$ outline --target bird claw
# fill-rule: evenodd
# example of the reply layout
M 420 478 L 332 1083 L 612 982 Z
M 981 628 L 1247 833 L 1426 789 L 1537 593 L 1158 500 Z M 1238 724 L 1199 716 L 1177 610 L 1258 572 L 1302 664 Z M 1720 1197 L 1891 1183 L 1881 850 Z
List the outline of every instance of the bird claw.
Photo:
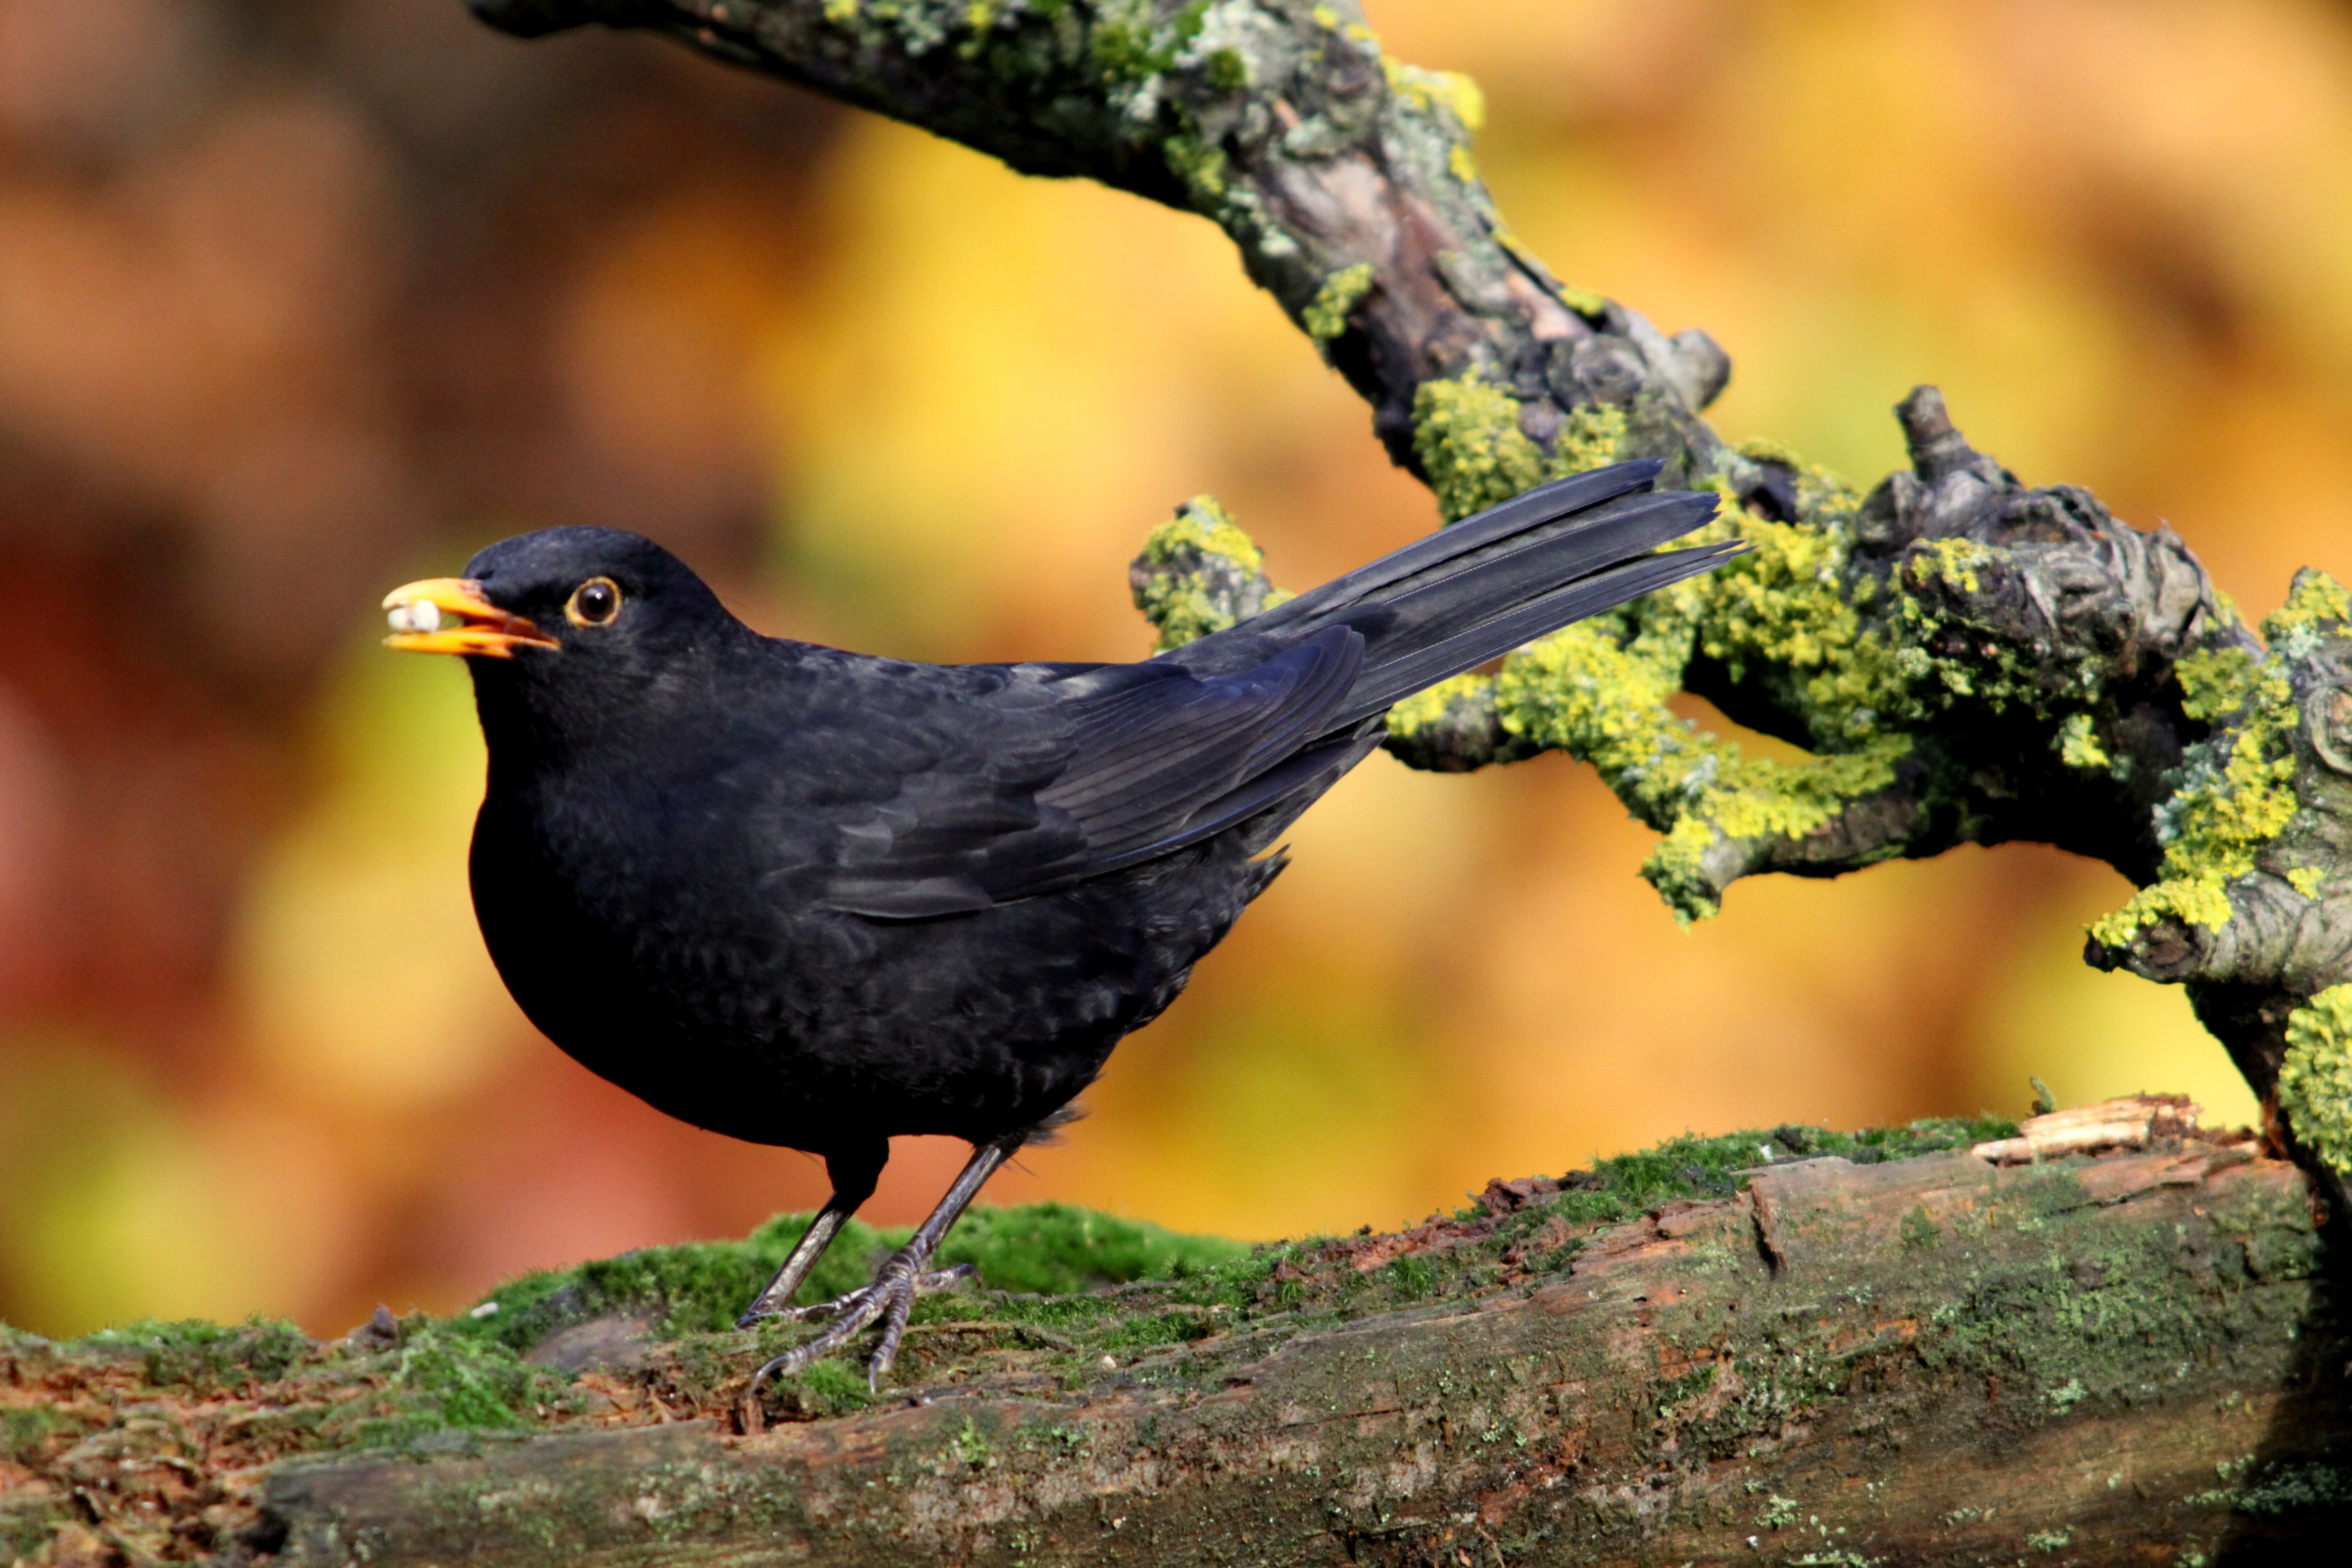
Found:
M 884 1321 L 883 1335 L 867 1366 L 869 1387 L 877 1389 L 894 1363 L 916 1297 L 957 1286 L 977 1272 L 970 1262 L 938 1270 L 921 1270 L 918 1260 L 903 1251 L 886 1261 L 869 1284 L 828 1301 L 759 1313 L 747 1312 L 740 1327 L 763 1317 L 793 1321 L 831 1321 L 828 1327 L 814 1338 L 768 1361 L 754 1373 L 746 1397 L 752 1397 L 770 1376 L 796 1373 L 840 1347 L 878 1318 Z

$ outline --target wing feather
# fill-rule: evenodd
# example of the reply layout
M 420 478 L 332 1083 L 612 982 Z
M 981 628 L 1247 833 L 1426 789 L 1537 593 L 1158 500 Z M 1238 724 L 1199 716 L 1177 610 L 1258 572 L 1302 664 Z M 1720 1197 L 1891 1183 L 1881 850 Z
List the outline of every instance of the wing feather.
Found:
M 901 776 L 898 795 L 841 823 L 835 868 L 824 886 L 822 901 L 845 911 L 888 919 L 930 918 L 1039 894 L 1167 852 L 1218 831 L 1254 781 L 1297 773 L 1300 751 L 1330 728 L 1328 715 L 1348 695 L 1362 660 L 1363 638 L 1348 627 L 1330 626 L 1246 671 L 1203 679 L 1168 663 L 1124 667 L 1136 674 L 1110 679 L 1082 668 L 1008 700 L 965 706 L 958 716 L 975 733 L 980 752 L 949 750 L 922 772 Z M 988 769 L 989 729 L 1033 752 L 1039 725 L 1060 727 L 1059 764 L 1041 787 L 1022 788 Z

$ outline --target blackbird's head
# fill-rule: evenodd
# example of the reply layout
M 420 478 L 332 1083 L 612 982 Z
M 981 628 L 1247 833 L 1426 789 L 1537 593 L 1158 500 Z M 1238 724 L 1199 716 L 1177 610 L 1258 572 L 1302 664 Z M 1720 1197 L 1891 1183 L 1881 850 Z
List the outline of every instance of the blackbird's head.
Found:
M 465 655 L 479 679 L 499 660 L 511 667 L 513 680 L 580 689 L 657 675 L 678 657 L 740 626 L 703 582 L 668 552 L 635 533 L 572 526 L 520 535 L 490 546 L 472 557 L 463 577 L 424 580 L 396 589 L 383 600 L 393 632 L 384 643 L 398 650 Z

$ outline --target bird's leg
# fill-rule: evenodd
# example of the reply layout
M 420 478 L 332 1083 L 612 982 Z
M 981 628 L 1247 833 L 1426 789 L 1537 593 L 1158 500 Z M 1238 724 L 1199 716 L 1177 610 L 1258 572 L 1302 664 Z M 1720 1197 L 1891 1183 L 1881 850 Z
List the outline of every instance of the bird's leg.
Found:
M 783 1314 L 792 1298 L 848 1218 L 872 1195 L 889 1152 L 887 1139 L 825 1153 L 832 1193 L 773 1277 L 737 1320 L 736 1328 L 747 1328 L 761 1320 Z
M 1027 1130 L 978 1146 L 959 1177 L 907 1244 L 883 1263 L 870 1284 L 827 1303 L 782 1310 L 779 1315 L 804 1320 L 828 1318 L 834 1320 L 819 1336 L 770 1361 L 754 1373 L 751 1387 L 754 1393 L 770 1375 L 795 1372 L 839 1347 L 877 1319 L 883 1319 L 882 1337 L 868 1364 L 869 1385 L 876 1387 L 893 1364 L 917 1294 L 950 1287 L 974 1272 L 969 1264 L 934 1272 L 927 1267 L 941 1240 L 990 1176 L 1023 1145 Z

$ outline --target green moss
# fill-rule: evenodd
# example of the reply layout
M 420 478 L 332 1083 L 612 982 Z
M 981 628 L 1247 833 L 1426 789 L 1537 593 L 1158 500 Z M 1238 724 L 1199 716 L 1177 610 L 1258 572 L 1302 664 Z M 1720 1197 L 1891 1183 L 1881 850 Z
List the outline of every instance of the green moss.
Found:
M 0 1461 L 29 1465 L 47 1449 L 53 1438 L 72 1429 L 63 1415 L 55 1410 L 43 1405 L 14 1406 L 0 1407 Z
M 1688 1134 L 1648 1149 L 1594 1162 L 1575 1185 L 1529 1214 L 1538 1221 L 1555 1215 L 1578 1226 L 1625 1220 L 1677 1199 L 1713 1199 L 1731 1196 L 1745 1186 L 1745 1173 L 1785 1160 L 1835 1156 L 1863 1164 L 1906 1159 L 2016 1135 L 2016 1124 L 2003 1118 L 1926 1118 L 1899 1127 L 1846 1131 L 1794 1124 L 1704 1137 Z
M 499 1309 L 486 1317 L 457 1319 L 458 1331 L 520 1350 L 528 1348 L 573 1322 L 622 1311 L 646 1316 L 657 1334 L 673 1337 L 725 1329 L 760 1289 L 805 1228 L 810 1215 L 792 1215 L 775 1216 L 749 1237 L 643 1249 L 564 1269 L 537 1272 L 503 1284 L 482 1303 Z M 883 1245 L 884 1238 L 870 1227 L 851 1222 L 796 1299 L 805 1303 L 827 1299 L 864 1282 L 860 1260 Z
M 1065 1295 L 1138 1280 L 1179 1279 L 1198 1275 L 1247 1256 L 1248 1246 L 1217 1237 L 1179 1234 L 1145 1222 L 1125 1219 L 1064 1204 L 1040 1204 L 971 1209 L 946 1239 L 938 1256 L 940 1267 L 973 1262 L 985 1284 L 994 1289 Z
M 1211 497 L 1202 494 L 1181 505 L 1174 518 L 1149 534 L 1135 564 L 1132 581 L 1135 605 L 1160 632 L 1154 651 L 1164 651 L 1234 625 L 1237 617 L 1274 606 L 1292 595 L 1265 584 L 1263 552 Z
M 644 1249 L 565 1269 L 535 1273 L 503 1285 L 486 1300 L 499 1304 L 496 1314 L 451 1320 L 449 1331 L 524 1351 L 573 1322 L 620 1312 L 649 1317 L 655 1334 L 668 1338 L 726 1331 L 782 1261 L 812 1216 L 796 1214 L 777 1215 L 747 1237 Z M 1047 1203 L 971 1209 L 949 1234 L 936 1258 L 941 1267 L 974 1263 L 983 1286 L 1003 1290 L 1068 1293 L 1148 1279 L 1184 1279 L 1234 1261 L 1248 1250 L 1239 1243 L 1179 1233 L 1065 1205 Z M 828 1300 L 865 1284 L 876 1257 L 904 1244 L 910 1231 L 878 1229 L 850 1221 L 793 1299 L 803 1305 Z
M 798 1415 L 807 1419 L 824 1419 L 865 1409 L 874 1402 L 875 1395 L 863 1371 L 853 1362 L 835 1359 L 821 1359 L 802 1369 L 792 1381 Z
M 1308 336 L 1320 344 L 1328 342 L 1346 331 L 1348 315 L 1373 285 L 1373 269 L 1370 262 L 1360 262 L 1328 275 L 1300 317 Z
M 57 1530 L 68 1518 L 64 1506 L 47 1496 L 0 1497 L 0 1554 L 12 1563 L 46 1562 L 45 1552 Z
M 204 1393 L 256 1380 L 271 1381 L 281 1377 L 310 1350 L 310 1342 L 295 1323 L 256 1317 L 240 1325 L 226 1326 L 201 1320 L 169 1321 L 145 1321 L 96 1333 L 84 1342 L 95 1347 L 136 1351 L 144 1362 L 146 1382 L 157 1387 L 183 1386 Z
M 2277 1083 L 2278 1102 L 2299 1141 L 2336 1171 L 2352 1175 L 2352 984 L 2322 990 L 2290 1016 L 2286 1030 L 2287 1048 Z
M 2148 927 L 2168 919 L 2216 930 L 2231 919 L 2228 884 L 2255 870 L 2260 856 L 2291 823 L 2299 808 L 2293 784 L 2297 765 L 2294 742 L 2301 721 L 2288 671 L 2294 661 L 2309 655 L 2308 640 L 2343 623 L 2347 591 L 2323 573 L 2298 573 L 2287 604 L 2263 622 L 2271 647 L 2262 658 L 2238 647 L 2198 651 L 2183 658 L 2176 668 L 2188 716 L 2221 725 L 2213 735 L 2188 749 L 2173 794 L 2157 812 L 2157 831 L 2165 851 L 2158 880 L 2088 929 L 2093 940 L 2109 948 L 2126 947 Z M 2308 873 L 2294 881 L 2297 889 L 2311 897 L 2320 881 Z
M 1217 91 L 1228 93 L 1239 92 L 1249 85 L 1249 68 L 1246 60 L 1237 50 L 1228 47 L 1215 50 L 1208 58 L 1206 74 L 1209 83 Z
M 493 1340 L 467 1335 L 428 1321 L 414 1321 L 405 1327 L 390 1386 L 405 1396 L 396 1414 L 366 1424 L 365 1439 L 383 1443 L 429 1430 L 521 1428 L 539 1406 L 559 1396 L 564 1380 L 526 1363 L 512 1349 Z

